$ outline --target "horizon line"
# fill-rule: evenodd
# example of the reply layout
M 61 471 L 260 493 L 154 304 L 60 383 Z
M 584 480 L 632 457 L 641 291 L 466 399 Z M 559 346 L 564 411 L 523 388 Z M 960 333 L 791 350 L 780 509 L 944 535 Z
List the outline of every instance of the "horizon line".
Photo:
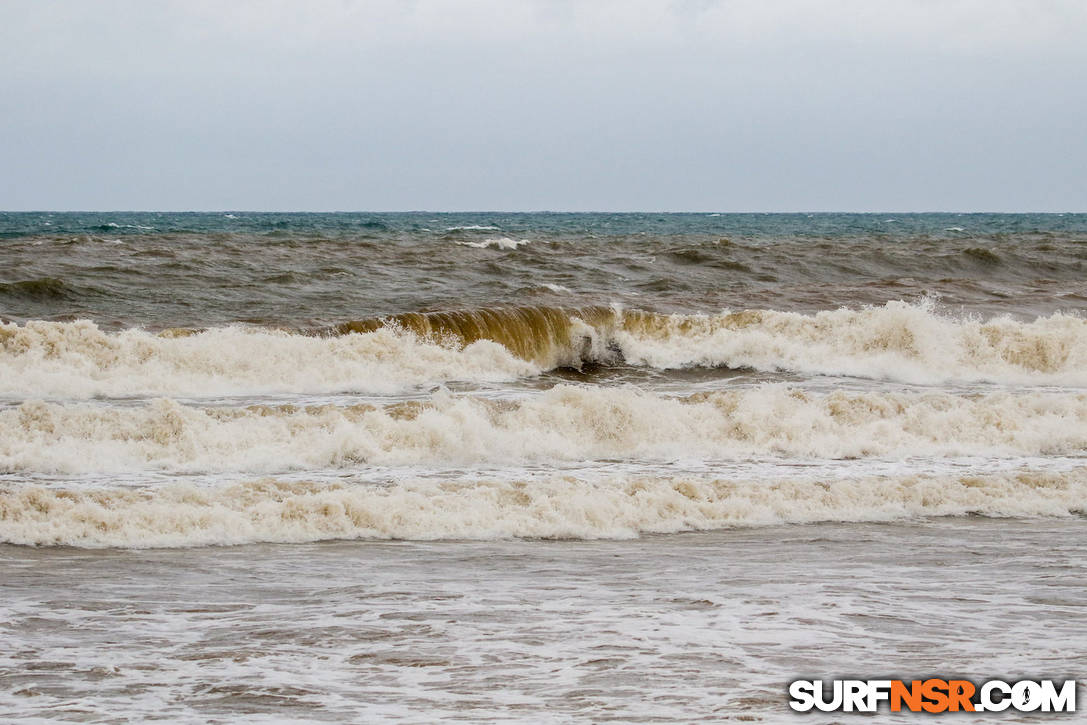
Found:
M 1073 215 L 1087 214 L 1087 211 L 1036 211 L 1030 210 L 1008 211 L 974 210 L 883 210 L 865 211 L 831 210 L 750 211 L 692 210 L 572 210 L 550 209 L 522 210 L 483 209 L 461 210 L 405 209 L 306 210 L 302 209 L 286 210 L 272 210 L 223 208 L 219 209 L 16 209 L 0 210 L 0 214 L 101 214 L 108 213 L 131 214 L 204 214 L 227 213 L 260 214 L 572 214 L 676 214 L 761 215 L 830 215 L 834 214 L 879 215 L 893 214 L 914 215 L 954 214 L 1023 215 L 1028 214 Z

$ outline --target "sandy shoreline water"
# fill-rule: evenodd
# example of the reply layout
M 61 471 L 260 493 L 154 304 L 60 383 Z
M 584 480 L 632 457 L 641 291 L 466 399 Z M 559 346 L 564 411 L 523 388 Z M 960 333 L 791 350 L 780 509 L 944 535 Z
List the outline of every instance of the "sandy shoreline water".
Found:
M 3 651 L 0 655 L 0 708 L 19 721 L 50 718 L 105 722 L 119 719 L 230 722 L 401 720 L 405 722 L 606 721 L 677 722 L 703 718 L 771 722 L 789 719 L 785 681 L 798 677 L 955 675 L 971 679 L 1073 677 L 1087 666 L 1082 579 L 1087 552 L 1081 518 L 1016 520 L 968 517 L 899 523 L 800 525 L 646 537 L 631 541 L 349 542 L 146 551 L 0 547 Z M 1028 722 L 1031 717 L 1006 713 L 1001 722 Z M 842 720 L 814 715 L 806 723 Z

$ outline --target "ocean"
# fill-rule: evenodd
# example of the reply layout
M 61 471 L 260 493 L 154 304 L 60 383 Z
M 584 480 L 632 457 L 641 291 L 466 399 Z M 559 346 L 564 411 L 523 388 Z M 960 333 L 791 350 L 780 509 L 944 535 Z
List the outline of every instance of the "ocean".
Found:
M 795 679 L 956 677 L 969 680 L 1075 678 L 1087 667 L 1087 590 L 1087 214 L 882 214 L 240 213 L 0 213 L 0 715 L 5 722 L 841 722 L 861 714 L 793 714 L 786 690 Z M 1038 716 L 1008 711 L 1001 722 L 1035 722 Z M 881 721 L 914 722 L 922 715 L 882 713 Z

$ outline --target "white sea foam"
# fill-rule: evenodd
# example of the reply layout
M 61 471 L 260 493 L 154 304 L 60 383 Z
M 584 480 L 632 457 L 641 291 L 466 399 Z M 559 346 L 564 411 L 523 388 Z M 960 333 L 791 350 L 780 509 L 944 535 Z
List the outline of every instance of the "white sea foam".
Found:
M 207 396 L 254 393 L 358 391 L 378 394 L 394 392 L 416 385 L 454 380 L 491 381 L 509 380 L 539 372 L 537 367 L 518 358 L 499 344 L 483 339 L 459 350 L 420 340 L 412 335 L 387 329 L 360 335 L 316 337 L 269 330 L 235 327 L 215 328 L 196 334 L 177 336 L 157 335 L 134 329 L 111 334 L 86 321 L 59 323 L 32 321 L 23 326 L 0 324 L 0 395 L 79 398 L 142 395 Z
M 460 226 L 455 226 L 447 227 L 445 231 L 496 231 L 500 229 L 498 226 L 484 225 L 464 225 Z
M 1026 322 L 1001 317 L 986 321 L 940 315 L 932 302 L 917 304 L 890 302 L 883 306 L 859 309 L 844 309 L 807 314 L 769 310 L 751 310 L 713 315 L 662 315 L 629 314 L 621 327 L 608 335 L 628 362 L 663 369 L 724 366 L 894 380 L 912 383 L 985 382 L 1042 385 L 1087 385 L 1087 319 L 1060 313 Z
M 490 238 L 483 241 L 475 242 L 456 242 L 461 245 L 476 248 L 493 248 L 505 250 L 513 250 L 525 245 L 531 244 L 531 240 L 525 239 L 516 240 L 508 237 L 502 237 L 498 238 Z
M 944 393 L 810 393 L 778 385 L 673 398 L 632 389 L 564 385 L 520 399 L 492 399 L 438 392 L 428 399 L 385 406 L 200 408 L 164 399 L 140 407 L 30 402 L 0 412 L 0 471 L 57 474 L 156 472 L 270 472 L 378 465 L 465 465 L 600 460 L 673 461 L 677 460 L 734 461 L 770 457 L 797 459 L 849 459 L 856 458 L 1078 456 L 1087 452 L 1087 394 L 1026 393 L 961 396 Z
M 689 478 L 633 478 L 590 483 L 571 478 L 524 481 L 480 481 L 462 482 L 404 481 L 389 486 L 317 484 L 266 479 L 221 487 L 200 487 L 179 483 L 153 488 L 60 489 L 29 485 L 0 487 L 0 541 L 28 545 L 155 547 L 241 544 L 255 542 L 301 542 L 340 538 L 479 539 L 522 537 L 563 538 L 629 538 L 641 534 L 822 521 L 883 521 L 914 517 L 977 514 L 992 516 L 1065 516 L 1084 512 L 1087 499 L 1087 470 L 1060 473 L 1017 472 L 984 476 L 913 476 L 859 479 L 754 481 Z

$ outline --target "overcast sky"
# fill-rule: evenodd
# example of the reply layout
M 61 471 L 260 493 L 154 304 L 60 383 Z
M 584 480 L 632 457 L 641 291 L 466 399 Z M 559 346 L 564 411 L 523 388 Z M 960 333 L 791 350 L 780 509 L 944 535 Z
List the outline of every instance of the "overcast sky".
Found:
M 613 0 L 375 0 L 66 2 L 2 0 L 0 4 L 0 209 L 279 210 L 364 210 L 1087 211 L 1087 3 L 1082 0 L 853 0 Z

